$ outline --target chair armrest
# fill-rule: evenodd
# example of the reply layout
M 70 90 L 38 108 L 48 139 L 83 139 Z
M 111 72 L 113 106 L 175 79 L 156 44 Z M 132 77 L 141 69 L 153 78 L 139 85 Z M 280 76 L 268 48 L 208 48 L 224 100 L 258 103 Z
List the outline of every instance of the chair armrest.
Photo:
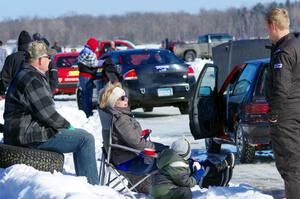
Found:
M 121 145 L 115 144 L 111 144 L 111 147 L 115 148 L 119 148 L 125 150 L 133 152 L 137 154 L 139 154 L 144 151 L 140 150 L 138 150 L 133 148 Z

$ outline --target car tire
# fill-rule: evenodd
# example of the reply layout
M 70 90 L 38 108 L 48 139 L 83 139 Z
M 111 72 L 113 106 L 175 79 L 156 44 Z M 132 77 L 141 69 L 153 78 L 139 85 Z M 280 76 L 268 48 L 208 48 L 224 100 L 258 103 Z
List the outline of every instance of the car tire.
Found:
M 183 104 L 179 106 L 179 110 L 181 114 L 189 114 L 189 103 L 184 103 L 186 104 Z
M 196 56 L 195 52 L 191 51 L 187 51 L 184 56 L 184 60 L 188 62 L 191 62 L 195 60 Z
M 238 124 L 236 131 L 236 140 L 237 156 L 241 163 L 251 163 L 254 161 L 255 155 L 255 147 L 248 144 L 248 142 L 246 138 L 245 133 L 242 128 L 240 124 Z
M 77 88 L 76 93 L 76 97 L 77 105 L 79 110 L 83 110 L 83 98 L 81 89 Z
M 153 111 L 153 107 L 143 107 L 143 111 L 146 112 L 152 112 Z
M 205 138 L 205 143 L 206 149 L 208 153 L 218 153 L 216 154 L 220 153 L 221 149 L 221 144 L 216 143 L 213 139 L 214 138 Z
M 16 164 L 23 164 L 34 167 L 35 169 L 43 171 L 48 171 L 53 173 L 54 171 L 55 170 L 60 172 L 63 170 L 64 160 L 64 155 L 56 152 L 51 151 L 47 151 L 30 148 L 8 145 L 4 144 L 0 144 L 0 167 L 2 168 L 6 168 Z

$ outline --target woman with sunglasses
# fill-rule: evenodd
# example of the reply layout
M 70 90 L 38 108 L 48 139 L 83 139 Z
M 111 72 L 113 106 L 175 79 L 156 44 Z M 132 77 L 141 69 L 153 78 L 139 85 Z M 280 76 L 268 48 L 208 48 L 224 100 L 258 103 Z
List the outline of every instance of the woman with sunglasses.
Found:
M 102 109 L 109 113 L 113 116 L 113 122 L 112 143 L 130 147 L 142 151 L 146 148 L 151 148 L 156 150 L 157 153 L 168 147 L 162 144 L 153 142 L 146 138 L 148 137 L 147 131 L 143 131 L 138 121 L 135 119 L 128 106 L 128 98 L 125 92 L 121 87 L 121 83 L 115 83 L 113 84 L 109 82 L 105 87 L 100 93 L 99 105 Z M 120 149 L 112 148 L 111 155 L 111 160 L 116 167 L 119 165 L 123 165 L 129 162 L 133 165 L 137 165 L 144 160 L 134 153 Z M 147 194 L 148 190 L 138 190 Z M 126 174 L 129 178 L 131 177 Z

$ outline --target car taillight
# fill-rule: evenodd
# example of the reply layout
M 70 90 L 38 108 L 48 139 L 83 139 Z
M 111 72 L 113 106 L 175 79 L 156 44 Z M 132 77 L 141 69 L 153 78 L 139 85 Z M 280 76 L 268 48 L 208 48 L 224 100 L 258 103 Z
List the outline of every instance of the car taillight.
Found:
M 194 76 L 194 70 L 190 65 L 188 68 L 188 76 Z
M 245 105 L 245 113 L 248 114 L 263 114 L 267 113 L 269 109 L 269 105 L 266 103 L 255 103 L 251 104 Z
M 135 70 L 133 69 L 131 70 L 130 70 L 123 75 L 124 80 L 137 80 L 138 78 Z

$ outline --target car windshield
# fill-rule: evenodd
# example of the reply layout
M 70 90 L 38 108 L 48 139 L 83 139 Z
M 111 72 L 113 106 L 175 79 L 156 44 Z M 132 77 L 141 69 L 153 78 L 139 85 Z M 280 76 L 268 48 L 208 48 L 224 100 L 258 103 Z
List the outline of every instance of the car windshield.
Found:
M 78 57 L 76 56 L 61 56 L 63 57 L 59 57 L 57 60 L 57 63 L 56 64 L 57 68 L 65 68 L 76 67 L 77 65 Z
M 239 78 L 234 88 L 233 95 L 239 95 L 247 93 L 251 85 L 254 80 L 256 73 L 259 67 L 257 65 L 253 64 L 247 64 L 244 69 Z
M 180 64 L 184 63 L 182 60 L 173 54 L 167 51 L 143 51 L 141 52 L 133 52 L 124 54 L 120 56 L 120 58 L 119 62 L 120 62 L 125 66 L 129 66 L 148 65 L 156 65 L 175 64 Z

